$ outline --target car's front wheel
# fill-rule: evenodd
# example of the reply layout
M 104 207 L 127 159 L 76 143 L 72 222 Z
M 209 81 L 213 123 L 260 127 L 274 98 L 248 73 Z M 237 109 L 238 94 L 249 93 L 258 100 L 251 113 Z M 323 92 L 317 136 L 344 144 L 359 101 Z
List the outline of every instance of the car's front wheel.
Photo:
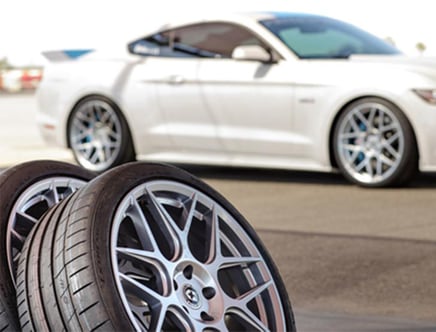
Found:
M 84 99 L 75 107 L 71 114 L 68 124 L 68 135 L 69 145 L 77 162 L 83 167 L 89 170 L 97 172 L 103 172 L 117 165 L 134 160 L 135 157 L 133 145 L 129 129 L 125 120 L 118 107 L 112 102 L 106 98 L 94 96 Z
M 348 180 L 365 187 L 378 187 L 391 186 L 403 184 L 410 180 L 417 170 L 418 156 L 414 134 L 409 122 L 400 109 L 388 101 L 378 98 L 364 98 L 350 104 L 341 114 L 336 125 L 333 138 L 333 150 L 338 167 Z

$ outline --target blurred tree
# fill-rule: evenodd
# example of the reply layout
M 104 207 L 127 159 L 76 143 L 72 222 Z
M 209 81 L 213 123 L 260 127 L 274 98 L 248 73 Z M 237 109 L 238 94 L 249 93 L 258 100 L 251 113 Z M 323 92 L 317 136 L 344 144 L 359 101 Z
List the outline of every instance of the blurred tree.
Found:
M 418 50 L 421 55 L 425 52 L 426 49 L 426 45 L 424 43 L 420 42 L 419 41 L 416 45 L 416 49 Z
M 384 39 L 387 43 L 388 43 L 394 46 L 396 46 L 394 39 L 391 37 L 389 36 Z
M 0 60 L 0 69 L 7 69 L 11 68 L 11 66 L 8 61 L 6 57 L 5 57 L 1 59 Z

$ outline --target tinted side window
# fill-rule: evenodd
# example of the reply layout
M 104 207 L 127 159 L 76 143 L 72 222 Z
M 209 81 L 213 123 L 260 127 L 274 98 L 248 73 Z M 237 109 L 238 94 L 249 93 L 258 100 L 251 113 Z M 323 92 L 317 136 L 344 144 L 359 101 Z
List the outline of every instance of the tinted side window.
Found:
M 254 37 L 252 33 L 245 29 L 235 25 L 222 23 L 210 23 L 204 24 L 190 26 L 167 32 L 167 36 L 174 41 L 174 48 L 191 48 L 205 53 L 205 55 L 228 58 L 230 57 L 235 47 L 242 45 L 251 45 L 261 43 L 258 39 Z
M 259 39 L 254 36 L 251 32 L 239 26 L 225 23 L 204 23 L 165 31 L 134 42 L 129 45 L 129 50 L 136 54 L 173 57 L 203 57 L 230 58 L 235 47 L 242 45 L 262 45 Z

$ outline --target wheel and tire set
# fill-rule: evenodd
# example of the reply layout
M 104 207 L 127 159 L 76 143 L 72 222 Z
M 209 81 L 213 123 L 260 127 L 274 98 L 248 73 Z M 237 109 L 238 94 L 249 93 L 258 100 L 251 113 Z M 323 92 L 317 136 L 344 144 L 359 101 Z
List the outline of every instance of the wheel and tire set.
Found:
M 2 253 L 7 253 L 2 262 L 0 281 L 0 331 L 61 331 L 65 330 L 106 331 L 159 331 L 164 330 L 205 331 L 295 331 L 295 321 L 286 290 L 276 267 L 261 241 L 246 220 L 225 198 L 199 179 L 182 170 L 169 165 L 135 162 L 116 167 L 98 176 L 77 166 L 51 161 L 35 161 L 16 166 L 0 174 L 1 211 L 0 228 Z
M 364 187 L 379 187 L 401 185 L 406 183 L 416 174 L 418 167 L 418 154 L 416 146 L 416 140 L 411 126 L 406 117 L 399 108 L 390 102 L 379 98 L 363 98 L 352 103 L 346 107 L 339 117 L 333 135 L 333 150 L 335 159 L 342 174 L 350 181 Z

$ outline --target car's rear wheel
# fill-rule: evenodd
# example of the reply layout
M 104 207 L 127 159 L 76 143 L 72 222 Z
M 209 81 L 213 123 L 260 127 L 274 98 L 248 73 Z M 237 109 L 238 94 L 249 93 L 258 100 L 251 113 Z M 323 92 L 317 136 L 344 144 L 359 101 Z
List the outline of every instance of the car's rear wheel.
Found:
M 97 172 L 103 172 L 117 165 L 134 160 L 135 157 L 133 145 L 129 129 L 127 123 L 118 107 L 110 100 L 102 97 L 92 96 L 84 99 L 75 107 L 70 116 L 68 124 L 68 141 L 77 162 L 83 167 L 89 170 Z
M 33 236 L 27 264 L 23 255 L 20 266 L 23 270 L 23 280 L 31 280 L 30 276 L 43 276 L 46 285 L 53 284 L 54 288 L 25 283 L 20 293 L 20 312 L 23 325 L 49 329 L 124 330 L 158 331 L 165 330 L 204 331 L 295 331 L 295 325 L 292 311 L 285 288 L 274 264 L 256 234 L 244 218 L 220 195 L 201 181 L 179 169 L 159 164 L 132 163 L 114 169 L 102 175 L 77 192 L 68 203 L 64 201 L 46 216 Z
M 407 119 L 398 107 L 388 101 L 378 98 L 364 98 L 349 105 L 342 113 L 338 119 L 333 138 L 333 146 L 335 158 L 339 168 L 346 178 L 359 185 L 369 187 L 376 187 L 391 186 L 403 184 L 410 180 L 417 170 L 418 156 L 415 138 L 411 127 Z
M 16 305 L 15 282 L 18 262 L 25 240 L 32 229 L 46 211 L 82 186 L 94 176 L 94 174 L 75 165 L 61 162 L 41 160 L 28 162 L 9 168 L 0 175 L 0 251 L 1 255 L 0 260 L 0 332 L 7 326 L 12 330 L 18 330 L 18 320 L 16 314 Z

